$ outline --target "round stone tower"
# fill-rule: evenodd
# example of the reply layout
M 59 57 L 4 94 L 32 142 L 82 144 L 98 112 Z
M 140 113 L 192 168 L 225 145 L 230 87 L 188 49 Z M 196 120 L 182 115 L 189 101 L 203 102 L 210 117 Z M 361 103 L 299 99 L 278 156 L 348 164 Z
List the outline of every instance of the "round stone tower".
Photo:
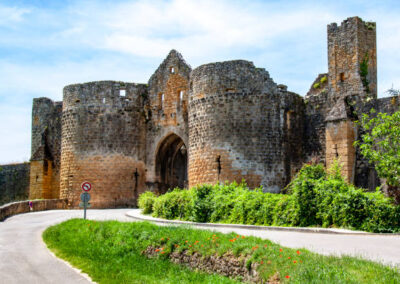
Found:
M 264 191 L 277 192 L 287 184 L 298 162 L 290 159 L 295 144 L 301 155 L 302 143 L 302 127 L 301 118 L 303 114 L 303 104 L 300 96 L 286 91 L 286 86 L 277 86 L 269 76 L 268 72 L 263 69 L 255 68 L 253 63 L 241 60 L 202 65 L 193 70 L 190 83 L 189 114 L 189 185 L 193 186 L 197 184 L 230 181 L 240 182 L 244 178 L 250 187 L 264 186 Z
M 63 94 L 62 132 L 61 143 L 60 198 L 67 198 L 71 207 L 77 207 L 80 201 L 81 183 L 87 181 L 92 183 L 91 199 L 90 203 L 96 208 L 134 205 L 140 192 L 145 191 L 145 167 L 143 163 L 145 150 L 145 134 L 143 106 L 146 95 L 146 86 L 112 81 L 101 81 L 65 86 Z

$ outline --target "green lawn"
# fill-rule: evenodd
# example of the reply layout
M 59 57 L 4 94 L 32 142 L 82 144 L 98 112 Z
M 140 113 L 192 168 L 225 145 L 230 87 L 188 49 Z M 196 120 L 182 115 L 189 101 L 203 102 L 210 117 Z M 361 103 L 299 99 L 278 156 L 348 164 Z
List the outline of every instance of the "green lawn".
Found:
M 123 223 L 112 221 L 103 222 L 73 219 L 47 229 L 43 234 L 43 238 L 47 245 L 57 256 L 66 260 L 86 273 L 95 281 L 101 283 L 238 283 L 223 276 L 205 274 L 192 271 L 182 266 L 169 262 L 168 257 L 172 250 L 187 250 L 191 252 L 198 252 L 204 255 L 223 254 L 229 251 L 238 256 L 243 255 L 249 256 L 248 265 L 254 262 L 258 262 L 260 275 L 266 280 L 278 272 L 283 283 L 400 283 L 400 274 L 398 270 L 377 263 L 349 257 L 331 257 L 323 256 L 304 250 L 289 249 L 259 238 L 239 236 L 235 234 L 225 234 L 202 230 L 190 229 L 186 227 L 161 227 L 145 222 Z M 149 246 L 163 248 L 157 258 L 149 259 L 141 254 Z

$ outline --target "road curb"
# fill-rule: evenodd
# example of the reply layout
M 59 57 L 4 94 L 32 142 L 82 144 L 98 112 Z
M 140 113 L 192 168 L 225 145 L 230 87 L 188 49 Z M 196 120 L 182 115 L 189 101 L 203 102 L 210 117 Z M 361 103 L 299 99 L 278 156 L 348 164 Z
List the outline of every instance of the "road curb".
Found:
M 151 217 L 151 216 L 144 215 L 138 210 L 133 210 L 125 213 L 125 215 L 131 218 L 141 221 L 149 221 L 155 223 L 161 224 L 182 225 L 188 225 L 197 227 L 214 228 L 223 228 L 242 229 L 253 230 L 276 231 L 283 231 L 305 233 L 333 234 L 343 235 L 372 236 L 399 236 L 400 233 L 372 233 L 360 231 L 354 231 L 342 229 L 315 228 L 297 227 L 288 227 L 266 226 L 235 224 L 208 223 L 202 223 L 186 221 L 172 220 Z

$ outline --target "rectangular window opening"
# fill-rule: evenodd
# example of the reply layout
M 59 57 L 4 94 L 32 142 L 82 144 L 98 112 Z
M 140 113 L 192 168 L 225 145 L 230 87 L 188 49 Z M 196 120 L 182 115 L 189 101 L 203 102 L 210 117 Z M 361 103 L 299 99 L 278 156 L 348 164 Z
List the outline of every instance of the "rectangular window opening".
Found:
M 162 109 L 164 105 L 164 94 L 162 94 L 164 93 L 160 94 L 160 108 Z
M 344 82 L 345 78 L 345 75 L 343 71 L 341 74 L 340 72 L 340 81 L 343 82 Z
M 120 95 L 121 97 L 125 97 L 126 95 L 126 90 L 124 89 L 120 89 Z

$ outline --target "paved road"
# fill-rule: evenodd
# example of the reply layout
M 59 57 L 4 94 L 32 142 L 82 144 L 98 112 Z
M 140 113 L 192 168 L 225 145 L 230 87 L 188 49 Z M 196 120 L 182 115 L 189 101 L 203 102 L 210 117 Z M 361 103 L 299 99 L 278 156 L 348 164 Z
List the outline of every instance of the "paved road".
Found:
M 283 246 L 294 248 L 305 248 L 318 253 L 328 255 L 347 255 L 359 257 L 383 263 L 389 265 L 400 267 L 400 235 L 370 234 L 357 234 L 353 231 L 345 230 L 331 230 L 335 232 L 343 232 L 340 234 L 333 234 L 291 231 L 269 230 L 258 230 L 231 228 L 224 228 L 219 226 L 212 229 L 224 233 L 228 233 L 233 231 L 239 234 L 249 236 L 255 236 L 270 240 L 279 243 Z M 157 219 L 146 215 L 142 215 L 138 209 L 127 212 L 133 217 L 149 220 L 157 223 Z M 173 220 L 171 223 L 177 222 Z M 205 227 L 198 227 L 203 229 Z
M 49 226 L 71 218 L 82 217 L 82 211 L 76 210 L 54 210 L 50 211 L 36 212 L 13 216 L 0 223 L 0 284 L 10 284 L 17 283 L 42 284 L 81 283 L 92 283 L 89 278 L 85 277 L 64 262 L 54 257 L 47 249 L 41 238 L 42 232 Z M 125 213 L 131 209 L 113 209 L 109 210 L 88 210 L 88 219 L 109 220 L 133 221 L 133 219 L 126 217 Z
M 54 257 L 47 249 L 41 238 L 42 232 L 49 226 L 71 218 L 82 216 L 82 211 L 68 210 L 55 210 L 51 211 L 36 212 L 14 216 L 0 223 L 0 282 L 9 284 L 16 283 L 43 284 L 52 283 L 91 283 L 90 279 L 81 274 L 64 262 Z M 234 231 L 243 235 L 252 235 L 270 239 L 289 247 L 304 247 L 323 254 L 340 254 L 359 255 L 365 258 L 382 261 L 388 264 L 400 265 L 400 236 L 343 235 L 276 231 L 266 231 L 242 229 L 216 228 L 215 230 L 226 232 Z M 107 210 L 88 210 L 88 219 L 105 220 L 135 221 L 124 214 L 133 209 L 111 209 Z

